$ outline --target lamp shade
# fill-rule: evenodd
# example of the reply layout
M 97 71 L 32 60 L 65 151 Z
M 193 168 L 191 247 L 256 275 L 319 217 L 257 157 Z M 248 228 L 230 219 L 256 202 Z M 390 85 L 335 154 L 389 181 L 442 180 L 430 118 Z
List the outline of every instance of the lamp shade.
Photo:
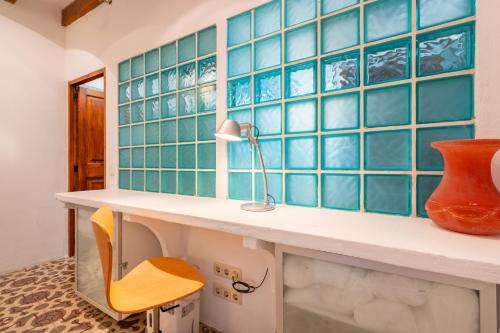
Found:
M 242 141 L 241 134 L 241 128 L 239 123 L 233 120 L 227 119 L 226 119 L 219 128 L 215 134 L 215 136 L 221 139 L 228 141 Z

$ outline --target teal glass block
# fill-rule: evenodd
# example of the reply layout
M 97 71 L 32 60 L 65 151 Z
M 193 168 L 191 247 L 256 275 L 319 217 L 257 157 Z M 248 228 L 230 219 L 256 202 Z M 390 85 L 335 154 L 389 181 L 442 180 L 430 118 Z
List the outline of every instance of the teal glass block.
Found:
M 169 146 L 162 146 L 161 149 L 161 168 L 166 168 L 175 169 L 177 166 L 177 148 L 174 144 Z
M 321 30 L 322 52 L 323 54 L 343 49 L 357 45 L 360 43 L 360 18 L 359 9 L 355 9 L 350 11 L 321 20 Z
M 289 170 L 314 170 L 318 168 L 318 138 L 310 136 L 308 137 L 291 137 L 285 138 L 285 147 L 286 151 L 285 167 Z
M 178 141 L 181 142 L 194 142 L 196 139 L 196 118 L 194 117 L 189 117 L 187 118 L 182 118 L 178 120 Z
M 359 0 L 321 0 L 321 11 L 322 15 L 324 15 L 333 12 L 355 5 L 359 3 Z
M 344 174 L 322 174 L 321 178 L 322 186 L 321 206 L 326 208 L 355 211 L 359 211 L 360 207 L 360 175 Z
M 281 104 L 275 104 L 258 107 L 254 108 L 255 116 L 255 126 L 257 127 L 259 136 L 278 135 L 282 133 L 282 108 Z M 243 121 L 244 122 L 250 123 L 252 119 L 248 118 Z
M 317 99 L 313 98 L 315 99 L 299 100 L 300 101 L 287 102 L 285 108 L 285 134 L 295 133 L 317 132 Z
M 144 147 L 133 147 L 131 153 L 132 151 L 132 168 L 144 168 L 145 164 L 145 154 Z
M 321 137 L 321 147 L 322 151 L 321 156 L 321 166 L 322 170 L 359 170 L 360 166 L 360 137 L 358 133 L 353 133 L 351 134 L 345 134 L 325 135 Z
M 466 24 L 419 35 L 417 37 L 417 76 L 423 76 L 469 69 L 474 68 L 474 23 Z
M 215 198 L 216 196 L 216 173 L 214 172 L 198 172 L 197 192 L 198 196 L 205 197 L 210 197 Z
M 120 170 L 119 173 L 119 188 L 122 189 L 130 189 L 130 182 L 131 174 L 129 170 Z
M 390 170 L 407 171 L 411 170 L 411 148 L 412 144 L 411 137 L 411 130 L 397 130 L 391 131 L 369 132 L 365 133 L 365 144 L 364 148 L 365 154 L 365 170 Z
M 322 97 L 321 126 L 322 131 L 329 131 L 351 129 L 357 129 L 360 125 L 359 115 L 360 101 L 359 92 L 353 92 L 355 93 L 341 94 Z
M 159 70 L 160 61 L 159 56 L 159 49 L 153 49 L 145 54 L 145 70 L 146 74 L 148 74 Z
M 145 162 L 146 168 L 154 168 L 156 169 L 160 167 L 160 151 L 159 147 L 155 146 L 151 147 L 146 147 L 146 157 Z
M 154 98 L 152 99 L 146 100 L 146 120 L 150 121 L 153 120 L 158 120 L 160 115 L 159 100 L 158 98 Z
M 198 55 L 199 57 L 212 53 L 216 52 L 216 43 L 217 35 L 216 28 L 217 27 L 213 26 L 198 32 Z
M 215 143 L 208 143 L 206 144 L 198 144 L 197 151 L 197 157 L 198 169 L 215 169 L 216 167 L 216 147 Z
M 125 146 L 129 146 L 130 144 L 130 131 L 131 131 L 129 126 L 125 126 L 127 127 L 120 127 L 119 130 L 119 145 L 120 147 Z
M 274 0 L 266 4 L 256 8 L 254 12 L 254 38 L 261 37 L 281 30 L 281 0 Z
M 271 170 L 281 170 L 283 166 L 282 165 L 282 138 L 276 139 L 263 139 L 259 140 L 260 149 L 262 154 L 265 168 Z M 254 168 L 261 171 L 261 167 L 258 155 L 257 148 L 254 151 Z
M 315 174 L 303 174 L 287 173 L 285 177 L 286 199 L 286 204 L 290 205 L 294 205 L 310 207 L 318 207 L 318 176 Z
M 365 127 L 378 127 L 410 124 L 411 120 L 411 85 L 394 86 L 377 89 L 365 90 L 365 112 L 364 117 Z
M 202 141 L 215 140 L 216 122 L 216 118 L 215 114 L 211 114 L 209 115 L 199 116 L 197 119 L 197 139 L 198 141 Z
M 194 196 L 196 193 L 196 173 L 193 171 L 180 171 L 178 174 L 178 193 L 182 195 L 189 195 Z
M 189 144 L 185 145 L 178 145 L 178 165 L 179 169 L 195 169 L 196 167 L 196 145 L 194 144 Z
M 216 57 L 214 56 L 212 57 L 206 58 L 202 60 L 198 61 L 198 83 L 199 85 L 208 83 L 216 81 Z
M 365 5 L 365 20 L 364 24 L 365 32 L 365 42 L 370 42 L 406 33 L 411 30 L 411 1 L 407 0 L 380 0 L 375 2 Z
M 426 28 L 432 26 L 467 17 L 475 14 L 475 0 L 417 0 L 417 7 L 418 13 L 417 20 L 419 29 Z M 435 9 L 439 7 L 439 11 Z
M 255 42 L 254 51 L 255 52 L 254 59 L 255 63 L 254 65 L 255 71 L 271 67 L 277 66 L 281 64 L 281 35 L 276 35 Z
M 248 44 L 229 50 L 228 53 L 228 76 L 229 78 L 240 75 L 250 73 L 252 64 L 252 44 Z
M 173 69 L 166 70 L 161 73 L 161 91 L 162 93 L 166 93 L 171 92 L 177 90 L 177 69 L 175 68 L 171 68 Z
M 239 15 L 228 19 L 227 46 L 232 46 L 246 42 L 251 39 L 251 12 L 246 12 Z
M 473 116 L 474 102 L 474 84 L 472 75 L 463 76 L 436 80 L 417 82 L 417 123 L 428 123 L 448 121 L 470 120 Z
M 228 193 L 229 199 L 240 200 L 252 200 L 252 173 L 239 173 L 241 172 L 236 173 L 230 172 L 228 175 L 228 180 L 229 188 Z
M 145 71 L 144 59 L 144 55 L 142 54 L 131 59 L 131 78 L 133 79 L 144 75 Z
M 179 67 L 178 83 L 179 89 L 183 89 L 193 87 L 196 85 L 196 63 L 192 62 Z
M 131 142 L 133 146 L 142 145 L 144 144 L 144 124 L 140 124 L 142 125 L 135 125 L 131 127 Z
M 193 34 L 179 40 L 178 43 L 178 62 L 181 63 L 190 60 L 194 59 L 196 56 L 196 36 L 197 35 Z
M 171 118 L 177 116 L 177 96 L 176 93 L 164 96 L 161 97 L 161 117 L 164 118 Z
M 285 94 L 286 98 L 290 98 L 309 95 L 317 93 L 316 81 L 317 65 L 316 61 L 312 61 L 310 62 L 293 65 L 285 68 Z
M 281 69 L 276 69 L 278 70 L 274 70 L 255 75 L 254 78 L 255 104 L 257 104 L 281 99 L 282 95 L 281 82 Z
M 366 66 L 365 73 L 365 85 L 394 81 L 398 80 L 409 79 L 411 75 L 411 39 L 403 39 L 368 48 L 365 51 L 365 62 Z
M 131 84 L 131 97 L 132 101 L 138 100 L 139 99 L 143 99 L 145 95 L 144 79 L 142 77 L 141 79 L 137 79 L 132 81 Z
M 141 170 L 133 170 L 132 173 L 132 190 L 139 191 L 144 191 L 144 183 L 145 183 L 144 179 L 145 175 L 145 172 Z
M 165 68 L 170 67 L 176 64 L 177 62 L 177 49 L 176 42 L 174 42 L 169 44 L 165 45 L 160 48 L 161 64 L 161 68 Z
M 198 88 L 198 112 L 201 113 L 207 112 L 216 111 L 216 100 L 217 96 L 216 89 L 216 85 L 212 85 L 210 86 L 206 86 Z
M 228 142 L 228 168 L 232 170 L 243 169 L 252 169 L 252 151 L 250 143 L 247 141 L 242 141 L 240 142 Z
M 428 216 L 425 206 L 426 202 L 441 182 L 442 176 L 434 175 L 417 175 L 417 216 L 427 218 Z
M 438 141 L 470 139 L 474 138 L 474 125 L 465 125 L 463 126 L 448 126 L 444 127 L 422 128 L 417 129 L 417 170 L 432 171 L 442 171 L 444 164 L 441 153 L 437 150 L 431 147 L 431 143 Z
M 194 88 L 193 90 L 183 91 L 184 92 L 179 92 L 178 97 L 178 115 L 180 116 L 184 116 L 194 114 L 196 113 L 196 91 Z
M 130 70 L 131 72 L 130 63 L 130 59 L 129 59 L 119 63 L 118 68 L 118 78 L 119 83 L 121 83 L 130 79 Z
M 177 184 L 177 176 L 176 171 L 161 171 L 161 192 L 164 193 L 176 194 Z
M 282 182 L 282 178 L 283 178 L 281 173 L 267 173 L 268 189 L 269 200 L 272 204 L 273 200 L 277 204 L 282 204 L 283 200 Z M 255 173 L 255 200 L 258 202 L 263 202 L 264 191 L 263 178 L 262 173 L 258 172 L 259 173 Z
M 365 175 L 365 210 L 369 212 L 390 214 L 403 215 L 407 216 L 411 214 L 411 176 L 407 175 Z
M 129 83 L 126 83 L 119 85 L 118 98 L 119 105 L 120 104 L 131 102 L 130 101 L 131 96 L 130 85 Z
M 159 94 L 159 75 L 157 74 L 153 74 L 146 77 L 146 97 L 150 97 L 155 96 Z
M 122 148 L 124 149 L 119 149 L 119 168 L 130 168 L 131 164 L 131 150 L 128 148 Z
M 334 91 L 344 89 L 354 88 L 359 86 L 359 51 L 340 55 L 336 55 L 322 59 L 321 63 L 322 69 L 321 68 L 322 76 L 322 92 Z
M 316 22 L 308 25 L 293 29 L 285 32 L 285 62 L 287 63 L 311 57 L 316 56 L 317 52 L 317 27 Z
M 130 124 L 131 120 L 131 115 L 130 106 L 128 103 L 127 105 L 123 105 L 119 107 L 119 125 L 125 125 Z
M 160 175 L 159 171 L 154 171 L 148 170 L 145 175 L 146 179 L 146 191 L 151 192 L 159 192 L 160 182 Z
M 234 80 L 228 81 L 227 86 L 227 104 L 229 108 L 239 107 L 249 105 L 251 104 L 252 97 L 251 84 L 251 76 Z
M 153 122 L 151 123 L 146 123 L 145 128 L 146 144 L 158 144 L 159 142 L 159 131 L 160 133 L 159 127 L 159 123 L 157 122 Z
M 132 104 L 131 105 L 131 119 L 132 123 L 144 122 L 145 112 L 144 107 L 144 102 L 140 101 L 142 102 L 136 102 Z
M 233 120 L 234 120 L 241 124 L 246 123 L 251 123 L 251 110 L 249 109 L 241 109 L 243 110 L 232 111 L 228 111 L 227 114 L 227 118 Z M 246 137 L 246 131 L 241 131 L 242 133 L 242 137 Z M 257 119 L 256 121 L 256 126 L 258 126 Z M 259 108 L 255 108 L 256 111 Z
M 161 138 L 160 136 L 161 143 L 176 143 L 177 139 L 177 127 L 176 120 L 170 120 L 168 121 L 162 121 L 160 127 L 160 132 Z
M 285 0 L 285 26 L 288 27 L 310 20 L 315 18 L 317 13 L 317 0 Z

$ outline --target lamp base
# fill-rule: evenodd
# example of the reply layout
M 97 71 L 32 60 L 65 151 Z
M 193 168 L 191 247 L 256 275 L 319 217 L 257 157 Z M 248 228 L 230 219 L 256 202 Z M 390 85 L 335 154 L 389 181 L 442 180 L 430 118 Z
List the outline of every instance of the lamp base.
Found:
M 262 212 L 271 211 L 275 209 L 275 205 L 267 203 L 269 204 L 253 202 L 251 203 L 246 203 L 241 205 L 241 209 L 246 211 L 255 212 Z

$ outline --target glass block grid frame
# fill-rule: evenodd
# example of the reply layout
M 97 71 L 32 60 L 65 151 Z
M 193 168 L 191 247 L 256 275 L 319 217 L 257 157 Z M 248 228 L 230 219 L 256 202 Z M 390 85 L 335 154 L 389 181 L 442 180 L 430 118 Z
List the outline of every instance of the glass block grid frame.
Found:
M 119 161 L 119 188 L 132 190 L 212 197 L 216 195 L 215 168 L 216 150 L 214 137 L 216 122 L 216 27 L 212 26 L 119 63 L 118 67 Z
M 356 211 L 426 217 L 425 202 L 442 178 L 443 163 L 440 154 L 429 145 L 436 140 L 474 138 L 474 75 L 475 1 L 469 0 L 275 0 L 228 20 L 227 56 L 228 60 L 227 104 L 228 118 L 255 124 L 259 129 L 260 140 L 269 177 L 270 193 L 278 203 Z M 244 200 L 262 199 L 261 174 L 254 148 L 244 143 L 228 143 L 228 198 Z

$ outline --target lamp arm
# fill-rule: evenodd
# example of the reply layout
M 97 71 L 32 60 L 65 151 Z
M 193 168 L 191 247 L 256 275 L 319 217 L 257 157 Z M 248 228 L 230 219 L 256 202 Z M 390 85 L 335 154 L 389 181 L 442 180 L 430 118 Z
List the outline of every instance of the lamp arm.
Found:
M 241 124 L 242 128 L 242 129 L 246 130 L 246 133 L 248 141 L 252 144 L 256 146 L 257 151 L 262 171 L 263 177 L 263 200 L 265 205 L 269 205 L 268 190 L 268 182 L 266 169 L 264 163 L 263 158 L 258 140 L 258 137 L 254 137 L 251 133 L 251 128 L 257 128 L 253 125 L 248 123 L 243 123 L 245 124 Z

